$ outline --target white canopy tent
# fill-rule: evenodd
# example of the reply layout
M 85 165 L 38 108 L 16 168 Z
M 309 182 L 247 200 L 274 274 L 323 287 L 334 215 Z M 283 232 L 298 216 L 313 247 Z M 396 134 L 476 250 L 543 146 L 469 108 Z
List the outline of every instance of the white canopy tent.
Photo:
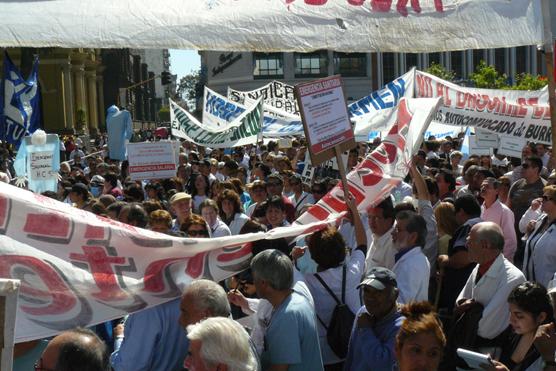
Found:
M 323 49 L 350 52 L 431 52 L 451 50 L 508 47 L 543 43 L 542 14 L 540 0 L 421 0 L 417 2 L 402 0 L 131 0 L 0 0 L 0 47 L 14 47 L 157 48 L 171 48 L 209 50 L 308 51 Z

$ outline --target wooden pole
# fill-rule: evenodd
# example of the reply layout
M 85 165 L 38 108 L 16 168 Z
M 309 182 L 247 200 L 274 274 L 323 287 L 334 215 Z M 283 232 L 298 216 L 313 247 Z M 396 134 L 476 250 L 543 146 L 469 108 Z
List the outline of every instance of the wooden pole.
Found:
M 547 69 L 549 102 L 551 123 L 552 147 L 556 142 L 556 84 L 554 78 L 554 55 L 552 51 L 546 51 L 545 54 L 545 58 Z M 553 146 L 552 150 L 552 162 L 556 165 L 556 149 Z
M 340 171 L 340 176 L 343 187 L 344 193 L 344 197 L 346 201 L 349 199 L 349 191 L 346 174 L 346 170 L 342 159 L 342 154 L 339 146 L 335 146 L 334 148 L 338 165 L 339 173 Z

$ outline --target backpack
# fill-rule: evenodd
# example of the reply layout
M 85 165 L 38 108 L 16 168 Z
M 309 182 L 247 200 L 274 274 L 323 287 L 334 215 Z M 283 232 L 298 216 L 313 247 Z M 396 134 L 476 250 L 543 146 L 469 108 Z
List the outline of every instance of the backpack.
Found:
M 342 294 L 341 301 L 337 298 L 335 294 L 319 275 L 315 273 L 315 276 L 321 284 L 328 292 L 337 303 L 332 313 L 332 316 L 328 327 L 317 314 L 317 318 L 327 331 L 327 341 L 330 347 L 337 356 L 342 359 L 346 357 L 353 324 L 355 316 L 345 303 L 346 265 L 343 266 L 342 283 Z

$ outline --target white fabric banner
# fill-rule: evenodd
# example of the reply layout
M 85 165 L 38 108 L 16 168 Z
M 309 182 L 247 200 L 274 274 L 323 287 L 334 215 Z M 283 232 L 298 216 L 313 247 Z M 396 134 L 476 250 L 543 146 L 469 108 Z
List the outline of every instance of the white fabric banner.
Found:
M 251 91 L 240 91 L 228 87 L 227 98 L 238 103 L 248 105 L 245 98 L 249 98 L 255 100 L 262 96 L 264 100 L 265 104 L 286 112 L 292 115 L 299 116 L 299 108 L 294 93 L 294 86 L 286 84 L 275 80 L 259 88 Z
M 540 0 L 422 0 L 418 1 L 396 0 L 258 0 L 256 7 L 253 0 L 79 0 L 52 0 L 48 1 L 0 1 L 0 14 L 4 15 L 0 28 L 0 44 L 4 47 L 125 48 L 154 49 L 166 48 L 210 50 L 306 51 L 324 49 L 349 52 L 428 52 L 543 44 L 543 32 Z
M 263 108 L 263 103 L 261 98 L 257 103 L 240 114 L 229 123 L 218 127 L 214 125 L 205 125 L 199 122 L 191 114 L 171 100 L 170 101 L 171 129 L 173 136 L 185 139 L 198 145 L 214 148 L 228 148 L 242 146 L 257 143 L 262 130 Z
M 497 134 L 501 137 L 519 138 L 529 141 L 551 145 L 552 143 L 549 106 L 548 101 L 548 90 L 528 91 L 480 89 L 462 87 L 421 71 L 416 71 L 415 78 L 415 97 L 444 97 L 443 104 L 434 116 L 433 123 L 457 126 L 461 128 L 472 127 L 481 128 Z
M 418 149 L 423 139 L 423 135 L 442 99 L 438 98 L 430 99 L 411 99 L 401 98 L 396 109 L 390 111 L 387 135 L 383 138 L 382 143 L 347 175 L 347 179 L 350 192 L 354 197 L 359 211 L 364 212 L 370 206 L 378 203 L 391 194 L 391 190 L 407 175 L 412 156 Z M 329 218 L 345 211 L 346 207 L 342 185 L 341 182 L 315 205 L 297 219 L 296 223 L 305 224 Z
M 95 215 L 54 200 L 0 182 L 0 277 L 21 280 L 16 327 L 16 342 L 47 337 L 76 326 L 90 326 L 179 297 L 183 288 L 193 279 L 204 278 L 220 281 L 248 267 L 251 249 L 247 242 L 263 239 L 296 236 L 322 228 L 327 223 L 321 222 L 311 225 L 279 228 L 263 233 L 208 239 L 178 238 L 134 227 Z
M 203 122 L 207 127 L 211 127 L 220 130 L 226 127 L 249 107 L 250 107 L 258 101 L 244 96 L 245 105 L 233 101 L 217 93 L 205 86 L 204 93 L 203 116 Z M 262 133 L 264 137 L 270 138 L 289 136 L 304 135 L 303 127 L 300 116 L 293 116 L 285 112 L 271 106 L 264 104 L 263 124 Z M 262 97 L 257 98 L 262 100 Z
M 352 122 L 355 125 L 354 130 L 356 141 L 364 142 L 369 140 L 369 133 L 373 131 L 382 131 L 387 129 L 389 123 L 388 118 L 391 114 L 393 110 L 396 110 L 399 102 L 402 97 L 409 98 L 413 97 L 414 92 L 415 68 L 391 82 L 385 85 L 385 87 L 370 94 L 348 105 L 348 108 Z

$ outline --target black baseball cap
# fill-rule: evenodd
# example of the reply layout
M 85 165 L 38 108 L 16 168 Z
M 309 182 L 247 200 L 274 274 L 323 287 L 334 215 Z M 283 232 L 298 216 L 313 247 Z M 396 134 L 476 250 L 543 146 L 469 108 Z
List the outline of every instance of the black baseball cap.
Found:
M 390 270 L 386 268 L 380 267 L 372 267 L 367 273 L 365 277 L 361 283 L 356 287 L 359 288 L 362 286 L 369 286 L 374 288 L 378 290 L 382 290 L 389 286 L 397 287 L 396 274 Z

